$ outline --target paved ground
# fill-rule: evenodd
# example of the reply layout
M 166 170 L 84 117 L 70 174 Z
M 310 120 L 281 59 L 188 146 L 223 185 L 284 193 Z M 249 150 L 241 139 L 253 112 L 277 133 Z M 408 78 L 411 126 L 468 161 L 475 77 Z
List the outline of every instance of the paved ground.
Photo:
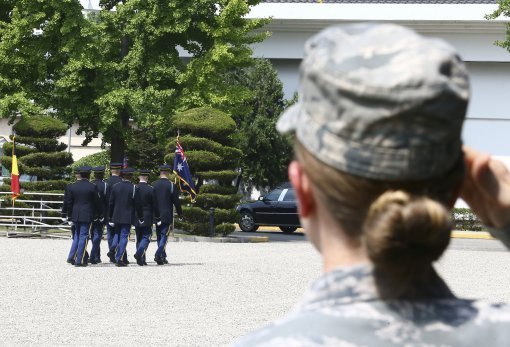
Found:
M 309 284 L 320 272 L 320 259 L 307 242 L 273 242 L 261 244 L 169 243 L 170 265 L 161 267 L 152 263 L 147 267 L 117 268 L 108 264 L 77 269 L 64 262 L 70 244 L 69 240 L 34 240 L 0 238 L 0 345 L 127 345 L 216 346 L 225 345 L 254 328 L 284 315 L 300 297 Z M 438 267 L 456 292 L 464 296 L 488 298 L 494 301 L 510 301 L 510 252 L 503 252 L 495 241 L 469 240 L 477 243 L 454 243 Z M 129 243 L 129 253 L 133 255 L 133 243 Z

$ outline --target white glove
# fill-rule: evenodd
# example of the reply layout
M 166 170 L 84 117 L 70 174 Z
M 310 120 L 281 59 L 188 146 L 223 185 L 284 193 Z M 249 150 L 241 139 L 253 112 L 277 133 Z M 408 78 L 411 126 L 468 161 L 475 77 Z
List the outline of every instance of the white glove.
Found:
M 161 220 L 156 223 L 157 226 L 161 226 L 162 223 Z
M 178 221 L 182 222 L 184 218 L 181 216 L 179 218 L 178 216 Z
M 139 219 L 139 221 L 138 221 L 140 225 L 143 225 L 144 223 L 144 219 Z
M 68 225 L 72 226 L 75 224 L 71 221 L 66 222 L 68 223 Z
M 99 220 L 101 223 L 104 222 L 105 218 L 103 217 L 101 218 L 99 218 Z
M 62 216 L 61 220 L 64 224 L 65 223 L 68 221 L 67 218 L 63 217 Z
M 107 223 L 111 226 L 109 227 L 114 227 L 115 225 L 115 223 L 111 222 Z

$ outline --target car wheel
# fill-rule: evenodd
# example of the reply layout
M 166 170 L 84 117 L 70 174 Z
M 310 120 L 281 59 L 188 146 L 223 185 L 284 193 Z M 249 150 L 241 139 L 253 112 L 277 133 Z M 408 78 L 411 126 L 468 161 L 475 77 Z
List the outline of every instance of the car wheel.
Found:
M 239 225 L 242 231 L 247 232 L 254 232 L 258 229 L 258 225 L 255 225 L 253 217 L 251 213 L 246 211 L 241 213 L 241 217 L 240 220 Z
M 298 228 L 294 227 L 287 227 L 279 226 L 280 230 L 284 233 L 292 233 Z

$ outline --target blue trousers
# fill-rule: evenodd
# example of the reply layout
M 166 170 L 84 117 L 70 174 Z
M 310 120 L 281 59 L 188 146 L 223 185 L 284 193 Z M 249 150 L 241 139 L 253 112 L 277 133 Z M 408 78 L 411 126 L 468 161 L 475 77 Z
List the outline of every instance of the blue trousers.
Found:
M 112 248 L 112 244 L 114 239 L 115 233 L 115 227 L 111 227 L 107 222 L 106 227 L 107 231 L 106 232 L 108 247 L 109 250 L 113 249 Z
M 89 237 L 91 231 L 92 223 L 88 222 L 77 222 L 76 225 L 76 232 L 78 235 L 78 246 L 76 254 L 75 264 L 79 265 L 85 263 L 86 263 L 85 255 L 88 241 Z
M 162 223 L 160 226 L 156 226 L 156 237 L 158 248 L 161 240 L 161 231 L 162 227 L 166 224 Z M 167 257 L 166 251 L 164 248 L 161 257 L 161 258 L 166 259 Z M 166 228 L 169 228 L 169 224 L 167 224 Z
M 129 233 L 130 235 L 131 224 L 117 224 L 115 226 L 118 231 L 119 239 L 115 255 L 115 259 L 118 263 L 122 258 L 123 260 L 127 257 L 126 253 L 126 249 L 128 241 Z
M 71 226 L 72 242 L 70 252 L 69 252 L 67 260 L 74 260 L 75 258 L 78 247 L 78 235 L 76 232 L 76 227 L 74 224 Z
M 114 227 L 110 227 L 111 233 L 111 243 L 109 246 L 109 250 L 115 254 L 117 252 L 121 238 L 121 228 L 120 226 L 124 225 L 131 226 L 130 224 L 115 224 L 115 226 Z M 127 259 L 127 253 L 124 248 L 124 255 L 122 259 L 124 261 L 128 260 Z M 129 232 L 128 235 L 129 237 Z
M 93 222 L 91 235 L 92 241 L 92 247 L 90 255 L 90 259 L 92 260 L 96 260 L 96 261 L 100 259 L 100 245 L 103 233 L 103 223 L 98 221 L 94 221 L 96 222 Z
M 157 229 L 158 243 L 158 247 L 155 254 L 155 257 L 166 258 L 166 253 L 165 249 L 167 241 L 168 241 L 168 237 L 170 230 L 170 224 L 168 223 L 162 223 Z
M 149 226 L 145 226 L 143 227 L 135 227 L 136 237 L 136 243 L 137 249 L 136 254 L 137 256 L 141 256 L 143 261 L 145 261 L 145 253 L 147 249 L 150 242 L 150 239 L 152 232 L 151 228 Z

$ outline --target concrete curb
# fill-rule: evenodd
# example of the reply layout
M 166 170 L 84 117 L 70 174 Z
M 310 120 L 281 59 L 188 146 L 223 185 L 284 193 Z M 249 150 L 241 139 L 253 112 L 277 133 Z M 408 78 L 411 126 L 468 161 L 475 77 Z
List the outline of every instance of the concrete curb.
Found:
M 492 240 L 496 240 L 487 232 L 479 232 L 459 231 L 453 231 L 451 234 L 451 238 L 470 239 L 479 239 Z
M 240 236 L 218 237 L 212 237 L 197 236 L 179 235 L 177 236 L 170 236 L 168 240 L 170 242 L 202 242 L 225 243 L 255 243 L 268 242 L 270 237 L 264 236 Z

